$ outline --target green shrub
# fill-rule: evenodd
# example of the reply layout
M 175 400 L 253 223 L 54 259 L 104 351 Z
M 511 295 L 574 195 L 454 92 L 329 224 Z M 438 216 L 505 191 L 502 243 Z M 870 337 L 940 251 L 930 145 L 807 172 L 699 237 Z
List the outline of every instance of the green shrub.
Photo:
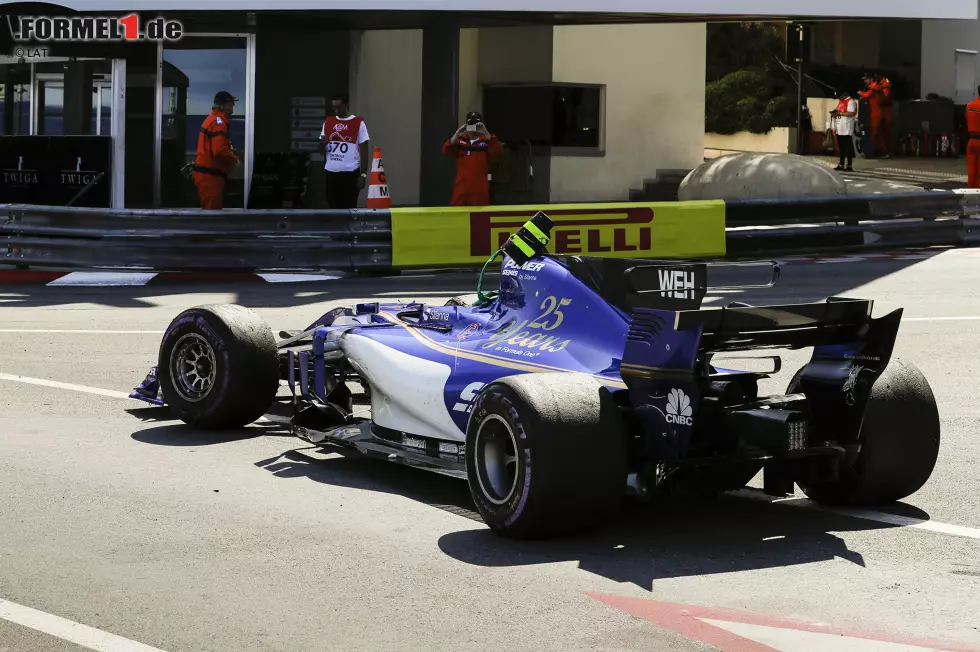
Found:
M 796 127 L 797 88 L 794 76 L 783 67 L 785 24 L 746 22 L 746 23 L 709 24 L 707 37 L 706 100 L 706 132 L 729 134 L 744 131 L 760 134 L 768 133 L 774 127 Z
M 710 82 L 706 85 L 706 131 L 721 134 L 733 134 L 744 130 L 758 134 L 768 133 L 774 127 L 795 125 L 795 99 L 783 94 L 775 94 L 782 89 L 774 88 L 766 71 L 755 69 L 746 69 L 730 73 L 718 81 Z

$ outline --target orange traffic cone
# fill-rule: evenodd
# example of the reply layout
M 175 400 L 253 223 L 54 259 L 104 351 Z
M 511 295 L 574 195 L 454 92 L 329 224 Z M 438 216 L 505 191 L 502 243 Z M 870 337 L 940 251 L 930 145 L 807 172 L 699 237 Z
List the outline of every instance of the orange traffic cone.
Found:
M 390 208 L 391 204 L 386 179 L 380 147 L 375 147 L 373 155 L 372 168 L 366 206 L 369 209 L 381 209 Z

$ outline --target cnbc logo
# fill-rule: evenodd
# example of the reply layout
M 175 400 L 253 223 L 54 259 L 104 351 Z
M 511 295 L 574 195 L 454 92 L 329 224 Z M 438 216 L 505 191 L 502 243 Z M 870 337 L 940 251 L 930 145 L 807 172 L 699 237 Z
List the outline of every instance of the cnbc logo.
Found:
M 649 252 L 652 247 L 652 227 L 654 212 L 651 207 L 621 207 L 602 209 L 574 209 L 550 210 L 546 212 L 553 222 L 552 239 L 548 246 L 549 252 L 560 255 L 587 255 L 617 252 Z M 506 242 L 507 238 L 535 214 L 535 209 L 524 211 L 494 211 L 470 213 L 470 256 L 488 257 Z

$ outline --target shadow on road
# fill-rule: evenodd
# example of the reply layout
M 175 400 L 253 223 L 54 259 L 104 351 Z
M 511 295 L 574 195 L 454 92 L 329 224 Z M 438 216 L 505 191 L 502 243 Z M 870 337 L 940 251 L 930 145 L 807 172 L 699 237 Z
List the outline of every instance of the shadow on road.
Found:
M 482 519 L 474 509 L 467 483 L 462 480 L 385 461 L 365 457 L 356 452 L 331 447 L 319 449 L 324 453 L 340 453 L 328 459 L 317 459 L 306 456 L 296 449 L 254 464 L 268 471 L 277 477 L 286 479 L 305 478 L 325 484 L 397 495 L 483 523 Z
M 647 504 L 626 500 L 621 513 L 597 533 L 544 541 L 528 542 L 504 539 L 487 528 L 467 529 L 445 535 L 437 543 L 444 553 L 457 560 L 478 566 L 502 568 L 575 561 L 582 570 L 619 582 L 631 583 L 650 591 L 657 580 L 782 567 L 841 559 L 864 568 L 864 556 L 848 548 L 844 540 L 832 533 L 889 529 L 895 526 L 811 510 L 765 503 L 727 495 L 712 500 L 680 499 Z M 307 478 L 324 484 L 397 495 L 468 518 L 482 525 L 465 481 L 346 452 L 328 459 L 313 459 L 296 450 L 254 463 L 281 479 Z M 889 511 L 928 521 L 929 516 L 911 505 L 897 504 Z
M 390 301 L 409 301 L 424 297 L 444 299 L 476 291 L 477 273 L 446 271 L 377 278 L 348 278 L 329 281 L 290 283 L 164 283 L 132 287 L 49 287 L 41 285 L 0 285 L 0 306 L 25 308 L 88 304 L 119 308 L 157 308 L 159 297 L 187 295 L 190 303 L 196 295 L 231 295 L 228 301 L 251 308 L 300 308 L 317 304 L 364 300 L 368 296 Z M 883 259 L 829 264 L 818 264 L 788 260 L 782 263 L 782 275 L 776 288 L 747 292 L 724 293 L 729 298 L 764 304 L 819 301 L 909 268 L 927 259 Z M 743 272 L 727 268 L 708 278 L 711 284 L 758 283 L 766 274 L 763 268 Z M 499 282 L 498 268 L 488 274 L 485 282 L 488 287 L 496 287 Z M 314 310 L 296 319 L 304 326 L 320 315 Z M 942 253 L 941 249 L 918 253 L 926 257 Z
M 445 272 L 376 278 L 348 278 L 336 280 L 288 283 L 256 283 L 238 282 L 210 283 L 154 283 L 144 286 L 101 287 L 32 285 L 22 284 L 0 285 L 0 305 L 7 307 L 47 307 L 82 304 L 90 304 L 116 308 L 151 308 L 158 307 L 152 298 L 165 296 L 184 295 L 192 296 L 213 294 L 232 295 L 230 302 L 252 308 L 277 308 L 300 307 L 326 302 L 359 300 L 379 294 L 385 295 L 383 301 L 415 300 L 413 295 L 449 298 L 456 295 L 475 292 L 477 275 Z M 297 321 L 304 321 L 300 328 L 318 317 L 320 313 L 301 317 Z M 491 282 L 498 282 L 495 274 Z
M 844 540 L 832 533 L 884 529 L 895 527 L 816 511 L 747 500 L 727 495 L 714 500 L 682 500 L 656 505 L 627 504 L 621 514 L 604 529 L 589 536 L 537 542 L 526 542 L 503 539 L 488 530 L 469 530 L 444 535 L 439 542 L 440 550 L 454 559 L 477 566 L 501 568 L 574 561 L 581 569 L 617 582 L 632 584 L 650 591 L 658 580 L 785 567 L 841 559 L 865 567 L 862 554 L 848 549 Z
M 502 538 L 484 526 L 446 534 L 437 543 L 445 554 L 464 563 L 486 567 L 502 568 L 575 561 L 580 569 L 618 582 L 629 583 L 650 591 L 657 580 L 775 568 L 842 559 L 864 568 L 866 560 L 834 533 L 892 529 L 896 526 L 830 513 L 724 495 L 714 499 L 677 498 L 646 505 L 626 499 L 621 512 L 603 528 L 595 533 L 542 541 L 519 541 Z M 397 495 L 484 524 L 472 502 L 467 481 L 364 456 L 356 452 L 332 447 L 302 446 L 253 463 L 281 480 L 307 479 L 327 485 Z M 278 425 L 258 426 L 220 432 L 201 432 L 181 423 L 149 428 L 132 434 L 134 440 L 154 445 L 173 446 L 197 446 L 214 445 L 268 435 L 289 436 Z M 889 506 L 888 512 L 928 521 L 930 515 L 910 505 L 902 503 Z M 304 454 L 311 451 L 334 455 L 325 459 Z
M 162 446 L 185 447 L 195 447 L 215 445 L 267 436 L 291 436 L 283 430 L 281 426 L 273 424 L 263 425 L 254 424 L 246 428 L 211 431 L 200 430 L 182 423 L 168 424 L 137 431 L 131 435 L 132 439 L 144 443 Z M 150 411 L 155 408 L 145 408 L 138 410 L 129 410 L 130 413 Z

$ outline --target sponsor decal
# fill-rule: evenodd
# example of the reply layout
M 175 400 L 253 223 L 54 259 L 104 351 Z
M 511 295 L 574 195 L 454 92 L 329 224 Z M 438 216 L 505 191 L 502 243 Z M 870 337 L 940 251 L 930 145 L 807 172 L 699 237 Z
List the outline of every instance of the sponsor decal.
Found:
M 18 161 L 16 169 L 4 169 L 2 172 L 4 185 L 9 185 L 15 187 L 22 187 L 39 184 L 38 170 L 25 165 L 25 156 L 18 156 Z
M 423 450 L 427 449 L 426 448 L 426 442 L 423 440 L 414 438 L 406 435 L 402 437 L 401 443 L 405 446 Z
M 471 336 L 479 332 L 482 326 L 478 323 L 471 323 L 462 331 L 456 335 L 457 340 L 463 341 L 467 339 Z
M 547 250 L 549 254 L 626 258 L 696 258 L 725 257 L 725 204 L 721 201 L 682 202 L 583 204 L 562 204 L 545 206 L 392 208 L 392 259 L 395 266 L 426 268 L 441 266 L 485 262 L 511 234 L 515 233 L 539 210 L 545 211 L 554 222 Z M 521 278 L 534 272 L 519 270 L 516 278 Z
M 864 369 L 866 368 L 860 365 L 855 365 L 850 369 L 847 377 L 842 387 L 842 391 L 845 395 L 845 403 L 849 406 L 853 406 L 856 401 L 854 394 L 860 374 Z
M 524 357 L 535 357 L 542 352 L 555 353 L 563 350 L 571 343 L 570 339 L 563 339 L 547 333 L 556 329 L 565 320 L 561 308 L 572 303 L 572 299 L 547 296 L 540 305 L 542 313 L 533 319 L 516 320 L 492 334 L 482 348 L 489 349 Z
M 99 172 L 94 170 L 83 170 L 82 156 L 76 157 L 76 164 L 73 170 L 68 170 L 64 169 L 60 170 L 60 183 L 74 189 L 80 189 L 88 185 L 98 176 Z
M 554 223 L 548 250 L 555 254 L 575 254 L 592 255 L 613 252 L 633 252 L 637 254 L 652 250 L 652 223 L 654 219 L 654 210 L 650 207 L 624 207 L 603 209 L 567 209 L 546 211 Z M 470 255 L 475 256 L 489 256 L 506 242 L 507 238 L 535 214 L 534 210 L 524 211 L 506 211 L 474 212 L 470 214 Z
M 661 290 L 660 295 L 665 298 L 688 299 L 696 299 L 696 289 L 695 276 L 694 272 L 679 270 L 662 269 L 658 270 L 659 276 L 659 282 Z
M 444 442 L 439 442 L 439 453 L 445 453 L 455 455 L 460 455 L 462 447 L 456 444 Z
M 693 426 L 692 410 L 689 397 L 680 389 L 675 388 L 670 391 L 667 400 L 665 419 L 669 423 L 680 425 Z
M 540 272 L 544 267 L 546 263 L 529 261 L 519 267 L 513 260 L 508 258 L 504 265 L 505 268 L 517 270 L 518 269 L 533 272 Z
M 528 262 L 521 266 L 519 266 L 511 260 L 507 259 L 501 272 L 502 276 L 520 277 L 523 280 L 536 280 L 536 276 L 529 274 L 521 274 L 520 271 L 539 272 L 544 268 L 544 263 L 536 262 Z
M 453 408 L 453 411 L 468 413 L 472 410 L 472 403 L 480 391 L 486 384 L 477 381 L 466 386 L 462 391 L 458 399 Z
M 450 321 L 450 315 L 444 312 L 434 310 L 430 310 L 428 314 L 428 318 L 433 321 Z

